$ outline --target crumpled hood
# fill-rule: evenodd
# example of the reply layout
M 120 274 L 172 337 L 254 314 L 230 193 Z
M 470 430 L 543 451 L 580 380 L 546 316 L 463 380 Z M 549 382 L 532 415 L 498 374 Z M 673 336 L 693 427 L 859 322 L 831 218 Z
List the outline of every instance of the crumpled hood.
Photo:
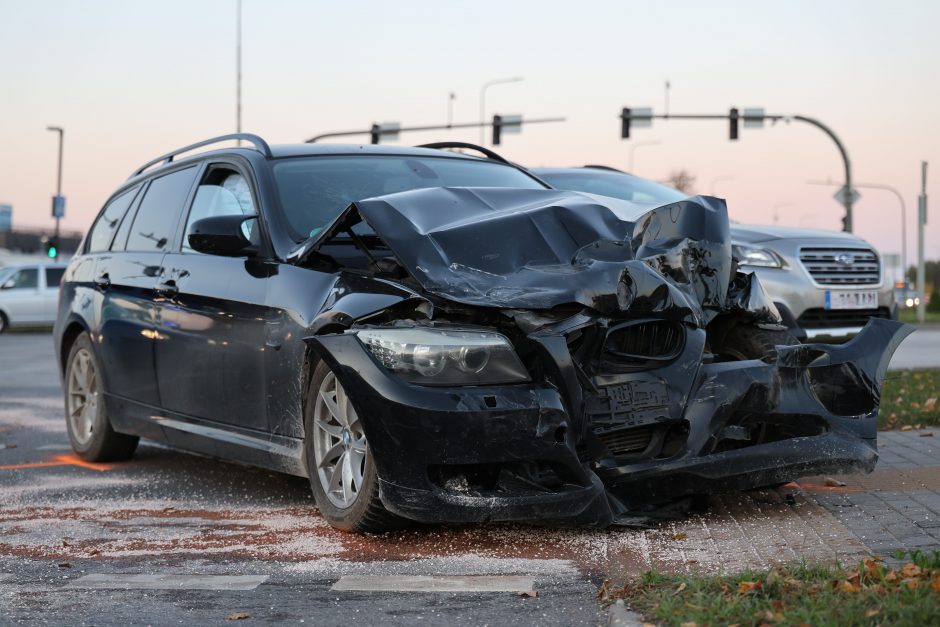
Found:
M 724 200 L 698 196 L 647 211 L 630 204 L 567 191 L 488 188 L 428 188 L 363 200 L 351 205 L 335 224 L 352 225 L 358 212 L 426 291 L 463 304 L 500 308 L 547 309 L 575 302 L 612 315 L 629 311 L 631 317 L 646 313 L 704 324 L 715 314 L 708 313 L 726 308 L 732 268 L 728 217 Z

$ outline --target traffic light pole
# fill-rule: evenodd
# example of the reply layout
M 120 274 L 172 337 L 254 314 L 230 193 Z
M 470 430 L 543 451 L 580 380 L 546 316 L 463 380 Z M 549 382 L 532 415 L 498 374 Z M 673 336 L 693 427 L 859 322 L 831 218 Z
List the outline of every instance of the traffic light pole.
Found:
M 499 127 L 502 116 L 494 115 L 494 122 L 481 122 L 466 123 L 405 127 L 397 128 L 388 134 L 408 132 L 443 130 L 474 128 Z M 326 133 L 315 136 L 305 140 L 305 143 L 314 143 L 322 139 L 361 135 L 369 135 L 373 144 L 378 144 L 384 133 L 379 125 L 373 125 L 369 129 Z M 553 118 L 527 119 L 518 121 L 519 124 L 529 124 L 559 122 L 564 122 L 566 118 L 560 117 Z
M 843 219 L 843 232 L 853 232 L 853 194 L 851 164 L 847 151 L 841 141 L 831 128 L 816 119 L 800 115 L 751 115 L 745 110 L 744 114 L 739 114 L 737 109 L 731 109 L 728 114 L 650 114 L 635 115 L 629 108 L 624 108 L 621 114 L 622 128 L 621 136 L 625 138 L 629 137 L 630 120 L 673 119 L 706 120 L 710 119 L 730 121 L 730 136 L 732 140 L 737 140 L 737 121 L 742 118 L 745 122 L 768 120 L 774 122 L 783 121 L 788 123 L 792 120 L 806 123 L 816 127 L 828 135 L 836 145 L 843 160 L 845 175 L 845 192 L 842 199 L 842 203 L 845 209 L 845 215 Z
M 59 135 L 58 154 L 57 182 L 56 195 L 57 197 L 61 197 L 62 185 L 63 148 L 64 140 L 64 129 L 60 127 L 49 127 L 49 130 L 57 131 Z M 57 243 L 60 233 L 60 218 L 57 214 L 55 218 L 55 228 L 54 237 Z

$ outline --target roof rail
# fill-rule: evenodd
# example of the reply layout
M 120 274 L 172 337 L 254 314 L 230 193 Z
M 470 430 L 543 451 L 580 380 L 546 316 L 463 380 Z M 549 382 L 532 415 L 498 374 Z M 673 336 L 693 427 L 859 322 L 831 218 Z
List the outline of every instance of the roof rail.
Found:
M 472 143 L 452 141 L 437 142 L 419 145 L 415 147 L 437 149 L 459 148 L 470 149 L 479 152 L 489 158 L 510 165 L 515 165 L 499 154 L 487 148 Z
M 216 137 L 185 146 L 160 156 L 146 163 L 133 172 L 129 178 L 139 175 L 151 167 L 160 163 L 171 163 L 175 156 L 205 146 L 225 141 L 236 140 L 243 140 L 252 143 L 256 149 L 269 159 L 273 156 L 270 147 L 266 141 L 259 136 L 247 133 L 236 133 Z

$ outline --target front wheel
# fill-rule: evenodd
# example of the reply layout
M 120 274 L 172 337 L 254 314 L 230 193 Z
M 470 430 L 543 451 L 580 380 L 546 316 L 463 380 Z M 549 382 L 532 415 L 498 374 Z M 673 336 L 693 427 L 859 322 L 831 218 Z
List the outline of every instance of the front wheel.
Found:
M 340 382 L 322 360 L 315 369 L 309 389 L 305 412 L 305 445 L 307 465 L 312 491 L 321 514 L 332 526 L 345 531 L 378 533 L 400 527 L 404 520 L 387 511 L 379 499 L 378 478 L 371 452 L 368 446 L 362 424 L 351 401 Z
M 115 432 L 112 428 L 106 412 L 101 375 L 90 338 L 86 333 L 82 333 L 73 344 L 70 350 L 65 371 L 65 401 L 67 430 L 72 448 L 79 457 L 92 462 L 118 461 L 131 458 L 139 442 L 138 437 Z

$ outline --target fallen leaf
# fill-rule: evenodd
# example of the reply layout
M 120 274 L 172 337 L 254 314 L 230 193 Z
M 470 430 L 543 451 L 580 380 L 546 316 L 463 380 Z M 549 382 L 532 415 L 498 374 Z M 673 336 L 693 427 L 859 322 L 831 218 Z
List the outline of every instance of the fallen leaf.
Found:
M 250 618 L 250 614 L 246 612 L 235 612 L 226 616 L 226 620 L 234 621 L 237 620 L 242 620 Z
M 864 613 L 866 618 L 871 618 L 879 614 L 880 610 L 876 608 L 873 608 L 868 610 Z
M 521 591 L 517 592 L 517 596 L 521 597 L 534 598 L 538 597 L 538 591 L 532 590 L 527 590 L 525 591 Z
M 15 443 L 6 443 L 5 446 L 6 449 L 16 449 L 18 445 Z
M 891 570 L 885 575 L 884 580 L 887 582 L 892 583 L 897 581 L 898 577 L 896 571 L 892 570 Z
M 681 622 L 681 627 L 698 627 L 698 624 L 695 622 L 683 622 L 682 624 Z
M 913 430 L 913 427 L 910 425 L 903 425 L 900 430 L 903 431 L 909 431 Z
M 605 579 L 602 584 L 597 594 L 597 599 L 601 600 L 605 600 L 609 599 L 609 580 Z
M 934 433 L 931 431 L 927 431 L 919 434 L 919 437 L 934 437 Z
M 908 562 L 901 568 L 901 573 L 907 578 L 919 577 L 922 573 L 922 569 L 918 566 L 912 562 Z
M 673 536 L 675 540 L 684 540 L 688 538 L 688 535 L 685 533 L 680 533 L 682 532 L 678 533 L 677 533 Z
M 98 549 L 91 549 L 88 554 L 91 556 L 95 556 L 100 554 L 102 552 Z
M 824 482 L 824 485 L 830 487 L 845 487 L 846 483 L 843 482 L 830 477 L 827 477 Z
M 851 582 L 847 580 L 842 580 L 838 585 L 838 591 L 845 593 L 856 593 L 860 591 L 860 586 Z
M 931 397 L 926 400 L 923 405 L 923 409 L 927 411 L 931 411 L 935 410 L 937 405 L 938 399 L 935 397 Z
M 62 542 L 62 546 L 66 548 L 70 547 L 71 546 L 68 541 L 64 540 Z
M 70 568 L 73 566 L 68 562 L 63 562 L 58 564 L 58 567 L 63 568 Z
M 760 581 L 751 582 L 747 581 L 741 581 L 738 585 L 738 590 L 740 594 L 748 593 L 756 591 L 760 589 L 762 585 Z
M 683 582 L 678 586 L 674 592 L 674 594 L 678 594 L 685 590 L 687 587 L 687 583 Z
M 170 507 L 166 507 L 162 509 L 162 512 L 172 512 L 176 511 L 176 508 L 171 506 Z M 235 620 L 237 619 L 232 619 Z
M 915 579 L 905 579 L 903 583 L 904 583 L 907 588 L 911 590 L 917 590 L 920 584 L 919 580 Z
M 931 587 L 934 592 L 940 593 L 940 574 L 935 575 L 931 582 Z

